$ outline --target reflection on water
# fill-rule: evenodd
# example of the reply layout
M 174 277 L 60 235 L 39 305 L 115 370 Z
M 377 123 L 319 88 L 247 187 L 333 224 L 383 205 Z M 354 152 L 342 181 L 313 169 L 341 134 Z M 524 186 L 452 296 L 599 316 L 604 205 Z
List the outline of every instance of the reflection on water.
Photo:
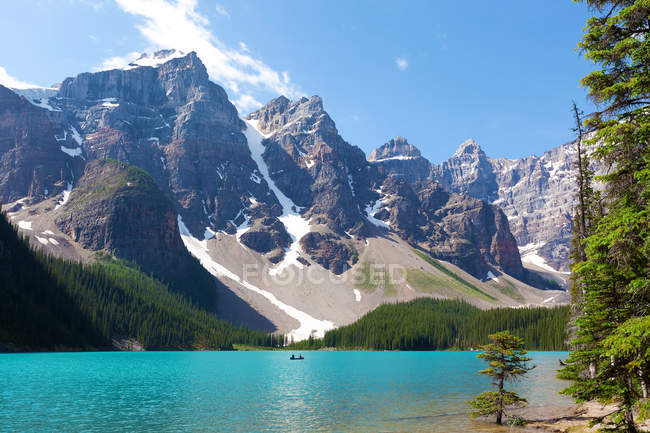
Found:
M 509 431 L 468 417 L 466 401 L 490 386 L 488 380 L 476 373 L 484 364 L 471 352 L 307 352 L 304 361 L 290 361 L 286 352 L 146 352 L 134 353 L 17 354 L 0 355 L 0 423 L 3 431 L 91 431 L 114 432 L 128 431 L 297 432 L 486 432 Z M 513 387 L 534 405 L 569 403 L 556 392 L 566 385 L 555 378 L 557 359 L 566 355 L 558 352 L 533 352 L 532 356 L 537 367 L 528 377 Z

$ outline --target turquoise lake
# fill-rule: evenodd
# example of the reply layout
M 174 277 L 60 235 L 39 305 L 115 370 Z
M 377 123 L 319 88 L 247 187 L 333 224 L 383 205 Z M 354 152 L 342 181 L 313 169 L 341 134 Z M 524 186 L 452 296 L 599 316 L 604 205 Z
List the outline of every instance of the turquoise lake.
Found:
M 490 386 L 488 380 L 476 373 L 485 363 L 475 358 L 477 352 L 304 352 L 304 361 L 289 361 L 289 352 L 116 352 L 94 353 L 0 354 L 0 432 L 305 432 L 483 432 L 510 431 L 468 418 L 466 401 Z M 527 398 L 531 405 L 563 405 L 571 402 L 556 393 L 567 384 L 555 378 L 559 358 L 567 357 L 564 352 L 531 352 L 536 368 L 513 388 Z

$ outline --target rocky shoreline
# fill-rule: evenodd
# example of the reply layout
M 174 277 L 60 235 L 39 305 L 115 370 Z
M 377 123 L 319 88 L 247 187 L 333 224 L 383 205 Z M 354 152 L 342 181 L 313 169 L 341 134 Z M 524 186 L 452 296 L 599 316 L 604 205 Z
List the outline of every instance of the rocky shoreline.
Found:
M 605 424 L 598 424 L 593 427 L 589 427 L 590 422 L 596 419 L 604 418 L 605 423 L 608 415 L 612 413 L 615 409 L 615 405 L 603 405 L 597 402 L 589 402 L 582 404 L 576 404 L 568 406 L 561 406 L 549 405 L 529 407 L 523 408 L 511 413 L 528 421 L 524 430 L 528 432 L 578 433 L 596 432 L 600 428 L 605 427 Z M 639 431 L 650 432 L 650 421 L 646 421 L 638 425 Z

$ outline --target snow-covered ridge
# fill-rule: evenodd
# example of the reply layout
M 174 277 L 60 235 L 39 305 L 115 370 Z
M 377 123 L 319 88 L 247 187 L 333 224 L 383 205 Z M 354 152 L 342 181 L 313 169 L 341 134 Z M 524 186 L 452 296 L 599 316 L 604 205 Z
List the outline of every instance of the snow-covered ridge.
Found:
M 158 51 L 152 54 L 143 53 L 136 59 L 121 68 L 123 70 L 129 70 L 144 66 L 157 67 L 173 59 L 183 57 L 188 53 L 178 50 L 171 49 L 169 50 L 164 50 Z
M 302 217 L 299 212 L 301 209 L 278 188 L 269 173 L 268 167 L 262 156 L 265 149 L 261 141 L 270 135 L 265 135 L 257 129 L 258 120 L 245 120 L 247 127 L 244 132 L 250 149 L 252 158 L 257 165 L 261 177 L 265 179 L 269 187 L 273 192 L 282 206 L 283 212 L 278 219 L 282 222 L 292 239 L 292 242 L 289 248 L 285 249 L 285 257 L 277 266 L 268 271 L 272 275 L 276 275 L 282 272 L 282 270 L 291 265 L 301 268 L 304 266 L 298 261 L 300 250 L 300 239 L 310 231 L 309 222 Z
M 33 105 L 51 111 L 62 111 L 51 106 L 49 102 L 49 99 L 55 96 L 58 92 L 57 88 L 34 87 L 32 88 L 11 88 L 12 91 L 21 96 L 25 97 L 25 99 Z
M 292 330 L 289 335 L 296 341 L 306 340 L 311 335 L 318 338 L 323 337 L 326 331 L 336 327 L 334 323 L 330 321 L 317 319 L 302 311 L 281 301 L 272 293 L 262 289 L 244 280 L 214 260 L 208 253 L 207 241 L 201 241 L 193 237 L 183 222 L 182 218 L 179 214 L 178 219 L 179 229 L 183 243 L 191 254 L 198 259 L 203 267 L 216 277 L 225 277 L 237 282 L 243 287 L 256 293 L 264 297 L 288 315 L 297 320 L 300 324 L 299 328 Z
M 373 160 L 369 160 L 370 163 L 378 163 L 386 161 L 395 160 L 411 160 L 416 159 L 419 157 L 417 156 L 412 156 L 399 155 L 395 156 L 383 158 Z

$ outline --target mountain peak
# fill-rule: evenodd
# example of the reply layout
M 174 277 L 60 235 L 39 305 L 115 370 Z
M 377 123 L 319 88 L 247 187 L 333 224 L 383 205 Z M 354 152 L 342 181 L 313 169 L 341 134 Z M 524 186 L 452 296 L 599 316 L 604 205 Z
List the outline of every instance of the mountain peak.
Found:
M 372 152 L 369 157 L 369 161 L 378 161 L 386 159 L 410 159 L 422 156 L 418 148 L 408 142 L 406 138 L 399 136 L 397 136 Z
M 470 139 L 464 141 L 460 145 L 456 151 L 453 156 L 456 157 L 461 157 L 464 155 L 475 155 L 479 154 L 484 153 L 480 146 L 474 139 L 470 138 Z
M 334 123 L 324 109 L 321 96 L 314 95 L 309 98 L 305 97 L 292 101 L 284 96 L 277 97 L 256 111 L 248 115 L 248 119 L 255 119 L 259 120 L 258 127 L 266 133 L 271 133 L 292 126 L 300 130 L 308 131 L 314 129 L 335 131 L 335 127 Z
M 197 57 L 195 52 L 186 53 L 182 51 L 173 49 L 164 49 L 156 51 L 152 54 L 147 53 L 143 53 L 135 60 L 127 65 L 124 69 L 130 69 L 143 66 L 157 67 L 175 58 L 188 57 Z

